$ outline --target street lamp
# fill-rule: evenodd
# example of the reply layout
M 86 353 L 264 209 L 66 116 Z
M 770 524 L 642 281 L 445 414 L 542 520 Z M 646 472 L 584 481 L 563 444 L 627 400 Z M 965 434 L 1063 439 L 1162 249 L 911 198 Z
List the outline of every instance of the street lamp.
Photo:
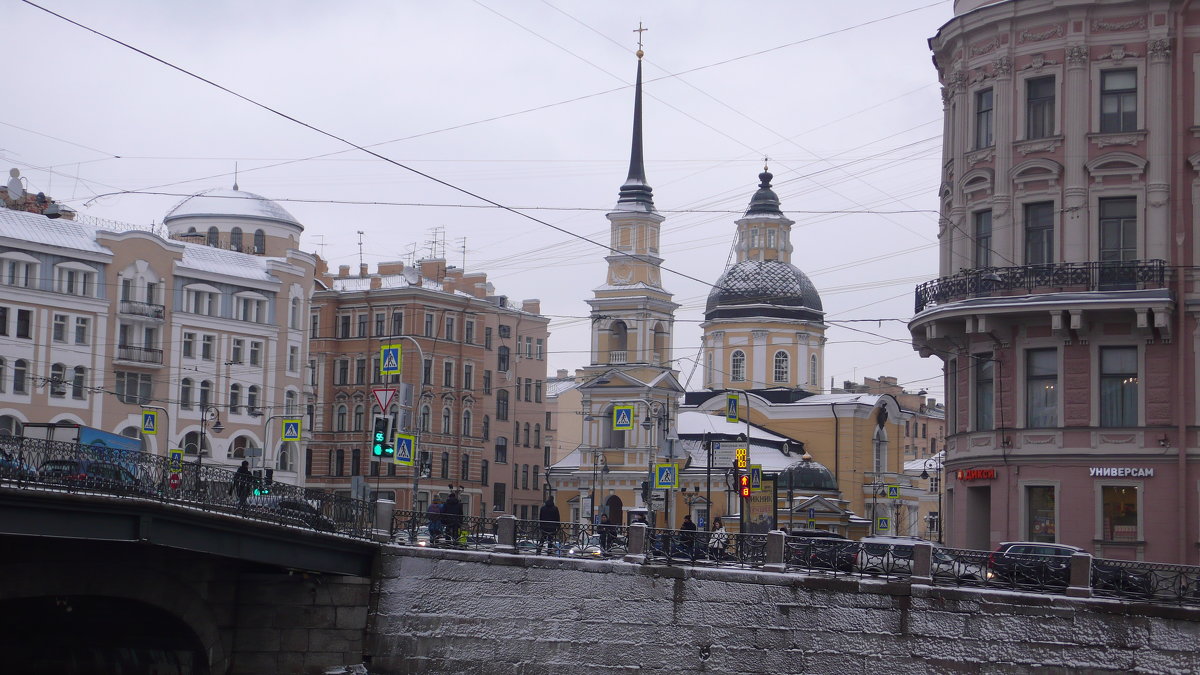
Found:
M 936 520 L 931 519 L 931 525 L 936 521 L 937 529 L 937 539 L 938 543 L 943 543 L 942 512 L 942 476 L 943 466 L 940 458 L 935 456 L 924 460 L 923 470 L 920 477 L 925 480 L 931 479 L 928 470 L 932 462 L 937 474 L 936 483 L 936 489 L 938 501 L 938 508 Z

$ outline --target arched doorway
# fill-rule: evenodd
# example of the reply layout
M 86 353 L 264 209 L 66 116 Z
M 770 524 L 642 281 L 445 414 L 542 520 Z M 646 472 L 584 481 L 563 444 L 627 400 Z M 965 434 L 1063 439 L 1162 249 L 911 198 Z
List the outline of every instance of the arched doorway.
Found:
M 605 512 L 608 515 L 610 523 L 616 525 L 623 525 L 623 501 L 616 495 L 612 495 L 605 501 Z

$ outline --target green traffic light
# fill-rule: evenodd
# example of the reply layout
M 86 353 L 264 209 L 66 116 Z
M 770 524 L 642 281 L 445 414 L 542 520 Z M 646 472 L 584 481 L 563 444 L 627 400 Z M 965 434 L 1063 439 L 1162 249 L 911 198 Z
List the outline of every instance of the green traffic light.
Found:
M 394 446 L 389 445 L 382 446 L 383 455 L 389 457 L 394 457 Z
M 373 447 L 373 454 L 376 456 L 382 456 L 384 450 L 384 446 L 380 444 L 375 444 Z

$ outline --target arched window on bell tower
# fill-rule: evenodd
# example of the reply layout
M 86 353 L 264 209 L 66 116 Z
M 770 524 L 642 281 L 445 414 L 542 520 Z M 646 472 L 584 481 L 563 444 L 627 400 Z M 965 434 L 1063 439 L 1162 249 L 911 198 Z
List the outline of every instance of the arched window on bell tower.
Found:
M 609 343 L 609 363 L 616 365 L 623 364 L 628 362 L 628 329 L 626 325 L 623 321 L 614 321 L 610 328 Z
M 665 366 L 669 358 L 669 333 L 661 322 L 654 325 L 654 351 L 652 365 Z

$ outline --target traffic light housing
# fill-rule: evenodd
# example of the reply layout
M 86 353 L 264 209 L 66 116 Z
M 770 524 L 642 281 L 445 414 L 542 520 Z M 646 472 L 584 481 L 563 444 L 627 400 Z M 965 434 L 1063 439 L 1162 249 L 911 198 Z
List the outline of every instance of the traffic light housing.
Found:
M 372 444 L 372 455 L 377 458 L 390 457 L 394 454 L 394 449 L 388 442 L 390 427 L 390 418 L 382 416 L 374 417 Z
M 263 471 L 260 469 L 256 469 L 252 471 L 253 480 L 253 495 L 258 496 L 269 494 L 270 490 L 268 485 L 263 481 Z
M 739 481 L 739 493 L 742 498 L 749 498 L 751 495 L 751 482 L 749 472 L 739 472 L 738 483 Z

